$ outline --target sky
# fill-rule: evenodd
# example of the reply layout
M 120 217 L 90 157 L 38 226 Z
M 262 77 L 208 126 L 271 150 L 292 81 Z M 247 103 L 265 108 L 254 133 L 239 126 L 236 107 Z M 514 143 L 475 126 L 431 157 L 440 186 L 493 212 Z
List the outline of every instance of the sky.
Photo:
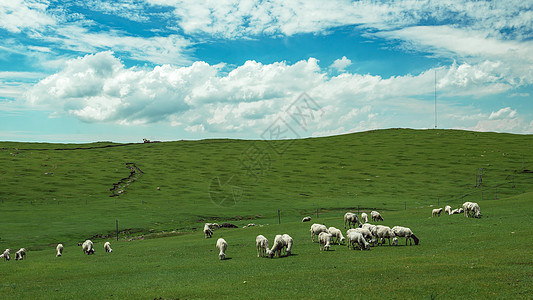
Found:
M 446 0 L 440 1 L 247 0 L 241 1 L 211 0 L 83 0 L 0 0 L 0 141 L 76 143 L 101 141 L 142 142 L 143 138 L 162 141 L 216 138 L 267 139 L 317 137 L 388 128 L 453 129 L 533 134 L 533 0 L 481 1 Z

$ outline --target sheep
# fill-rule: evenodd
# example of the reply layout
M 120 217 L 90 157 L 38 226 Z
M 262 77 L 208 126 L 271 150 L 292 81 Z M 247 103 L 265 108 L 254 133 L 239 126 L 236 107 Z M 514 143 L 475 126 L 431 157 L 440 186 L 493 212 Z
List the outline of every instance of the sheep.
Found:
M 63 248 L 63 244 L 59 243 L 56 248 L 57 253 L 56 256 L 57 257 L 62 256 L 64 246 Z
M 281 256 L 281 250 L 285 247 L 287 246 L 287 241 L 284 239 L 283 239 L 282 235 L 276 235 L 274 240 L 272 248 L 269 250 L 267 250 L 267 255 L 271 258 L 273 258 L 275 254 L 276 255 L 279 257 Z
M 349 229 L 347 232 L 348 235 L 351 232 L 358 232 L 362 234 L 364 238 L 368 241 L 368 240 L 372 240 L 372 236 L 371 231 L 367 228 L 357 228 L 353 229 Z
M 347 245 L 348 249 L 351 245 L 354 250 L 357 244 L 357 248 L 362 249 L 360 250 L 369 249 L 370 246 L 363 236 L 360 232 L 352 231 L 350 231 L 347 235 Z
M 393 246 L 397 246 L 398 244 L 398 238 L 396 237 L 395 236 L 392 240 L 392 244 Z
M 222 238 L 220 238 L 217 240 L 216 247 L 220 252 L 219 253 L 219 259 L 221 260 L 223 260 L 227 257 L 226 256 L 225 252 L 228 246 L 226 241 Z
M 348 227 L 351 228 L 352 228 L 352 223 L 356 228 L 355 224 L 359 225 L 356 227 L 360 227 L 362 223 L 359 220 L 359 219 L 356 214 L 349 212 L 347 212 L 344 216 L 344 229 L 346 229 L 346 224 L 348 221 Z
M 291 255 L 293 243 L 293 239 L 290 235 L 286 234 L 283 234 L 282 237 L 286 245 L 285 251 L 286 255 L 287 256 Z
M 386 238 L 388 239 L 389 243 L 390 246 L 391 244 L 390 239 L 394 237 L 395 235 L 391 228 L 387 226 L 381 225 L 377 225 L 372 233 L 373 236 L 376 236 L 383 244 L 383 239 Z
M 445 212 L 449 215 L 453 214 L 452 213 L 452 211 L 451 206 L 447 205 L 446 205 L 444 209 Z
M 332 241 L 332 234 L 325 232 L 321 232 L 318 237 L 319 241 L 319 249 L 322 251 L 326 250 L 327 251 L 329 250 L 331 246 L 330 245 Z
M 258 235 L 256 238 L 256 242 L 257 254 L 258 257 L 262 257 L 266 256 L 267 252 L 269 248 L 269 243 L 267 238 L 262 235 Z
M 23 260 L 25 258 L 26 254 L 26 249 L 24 248 L 20 248 L 15 254 L 15 260 Z
M 464 213 L 467 218 L 471 216 L 472 216 L 476 218 L 480 218 L 481 216 L 480 208 L 478 204 L 474 202 L 465 202 L 463 205 L 463 207 Z
M 371 217 L 372 221 L 384 221 L 384 220 L 380 213 L 376 211 L 372 211 L 371 213 Z
M 7 261 L 11 260 L 10 259 L 10 249 L 8 248 L 0 255 L 0 259 L 2 258 Z
M 82 245 L 82 252 L 88 254 L 86 255 L 94 254 L 95 251 L 94 248 L 93 242 L 89 240 L 86 240 Z
M 392 228 L 393 233 L 398 237 L 405 237 L 406 239 L 406 244 L 407 246 L 407 241 L 409 241 L 409 245 L 413 245 L 411 243 L 411 239 L 413 239 L 416 246 L 417 245 L 419 244 L 419 240 L 413 233 L 410 229 L 410 228 L 400 226 L 396 226 Z
M 104 244 L 104 248 L 105 252 L 106 252 L 110 253 L 114 251 L 112 250 L 109 242 L 107 240 Z
M 367 223 L 366 223 L 362 225 L 361 228 L 365 228 L 369 230 L 371 233 L 373 229 L 376 225 L 371 224 Z
M 362 214 L 361 212 L 361 221 L 365 223 L 368 223 L 368 216 L 367 214 L 363 212 Z
M 310 230 L 312 238 L 312 242 L 314 242 L 314 236 L 317 235 L 317 236 L 322 232 L 327 232 L 327 230 L 326 226 L 321 224 L 316 224 L 316 223 L 311 226 Z
M 437 209 L 433 209 L 432 212 L 432 217 L 436 216 L 440 216 L 440 215 L 443 210 L 443 208 L 439 208 Z
M 458 208 L 451 211 L 452 216 L 454 214 L 459 214 L 464 212 L 463 208 Z
M 206 225 L 212 230 L 217 229 L 221 227 L 219 224 L 215 223 L 205 223 L 204 228 Z
M 213 232 L 208 223 L 206 223 L 203 230 L 205 238 L 211 238 L 213 234 Z
M 334 227 L 329 227 L 328 230 L 330 234 L 331 234 L 334 239 L 334 243 L 335 242 L 338 244 L 343 243 L 345 240 L 344 236 L 342 234 L 341 230 L 338 229 Z
M 302 221 L 303 222 L 307 222 L 311 221 L 311 217 L 307 216 L 303 218 Z

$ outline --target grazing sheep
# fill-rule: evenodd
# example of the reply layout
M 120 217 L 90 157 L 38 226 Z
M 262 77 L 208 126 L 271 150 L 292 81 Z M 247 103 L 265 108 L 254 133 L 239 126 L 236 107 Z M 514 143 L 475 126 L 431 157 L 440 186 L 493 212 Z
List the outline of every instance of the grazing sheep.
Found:
M 206 223 L 203 230 L 205 238 L 211 238 L 213 234 L 213 232 L 209 225 L 207 224 L 209 223 Z
M 56 248 L 57 253 L 56 256 L 57 257 L 62 256 L 64 246 L 63 248 L 63 244 L 59 243 Z
M 351 232 L 358 232 L 362 234 L 365 239 L 365 240 L 370 241 L 372 240 L 372 236 L 371 231 L 367 228 L 357 228 L 353 229 L 349 229 L 347 232 L 347 234 Z M 374 226 L 373 224 L 372 226 Z
M 267 238 L 262 235 L 258 235 L 256 238 L 256 242 L 257 254 L 258 257 L 263 257 L 267 255 L 267 252 L 269 248 L 269 243 Z
M 284 234 L 283 233 L 282 238 L 284 241 L 286 246 L 285 250 L 286 256 L 287 256 L 291 255 L 293 243 L 293 239 L 290 235 L 286 234 Z
M 391 243 L 390 239 L 394 237 L 395 235 L 391 228 L 387 226 L 381 225 L 377 225 L 372 233 L 373 236 L 376 236 L 377 239 L 383 243 L 383 239 L 386 238 L 388 239 L 389 243 L 390 246 L 391 244 Z
M 321 224 L 316 224 L 316 223 L 311 226 L 310 230 L 312 238 L 312 242 L 314 242 L 314 236 L 317 235 L 317 236 L 322 232 L 327 232 L 327 230 L 326 226 Z
M 303 218 L 302 221 L 303 222 L 307 222 L 311 221 L 311 217 L 307 216 Z
M 363 236 L 360 232 L 352 231 L 350 231 L 347 235 L 347 247 L 353 246 L 352 247 L 352 249 L 355 249 L 357 245 L 357 248 L 362 250 L 367 249 L 369 249 L 370 246 Z
M 20 248 L 15 254 L 15 260 L 23 260 L 25 258 L 26 254 L 26 249 L 24 248 Z
M 224 260 L 226 257 L 225 250 L 226 252 L 227 246 L 228 246 L 226 241 L 222 238 L 219 238 L 217 241 L 216 246 L 219 251 L 219 258 L 220 260 Z
M 437 209 L 433 209 L 432 212 L 432 217 L 436 216 L 440 216 L 440 215 L 443 210 L 443 208 L 439 208 Z
M 413 233 L 410 229 L 410 228 L 403 227 L 401 226 L 396 226 L 392 228 L 393 233 L 398 237 L 405 237 L 406 239 L 406 244 L 407 246 L 407 241 L 409 241 L 409 245 L 412 245 L 411 240 L 411 239 L 414 240 L 415 245 L 417 245 L 419 244 L 419 240 Z
M 10 249 L 8 248 L 0 255 L 0 259 L 2 258 L 7 261 L 11 260 L 10 259 Z
M 356 227 L 360 227 L 362 223 L 359 220 L 359 219 L 356 214 L 349 212 L 347 212 L 344 216 L 344 229 L 346 229 L 346 224 L 348 221 L 348 227 L 351 228 L 353 223 L 354 229 Z M 357 226 L 356 225 L 357 223 Z
M 452 216 L 454 214 L 460 214 L 464 212 L 463 208 L 458 208 L 451 211 Z
M 96 253 L 95 252 L 93 242 L 89 240 L 86 240 L 82 245 L 82 251 L 88 255 Z
M 451 213 L 452 211 L 451 206 L 447 205 L 446 205 L 444 209 L 445 212 L 449 215 L 453 214 Z
M 481 216 L 480 208 L 478 204 L 474 202 L 465 202 L 463 205 L 463 207 L 464 213 L 467 218 L 470 217 L 480 218 Z
M 338 229 L 334 227 L 329 227 L 328 230 L 329 232 L 332 236 L 334 240 L 337 244 L 343 243 L 345 240 L 344 236 L 342 234 L 341 230 Z
M 393 246 L 397 246 L 398 244 L 398 238 L 396 237 L 395 236 L 392 240 L 392 244 Z
M 361 221 L 365 223 L 368 223 L 368 216 L 367 214 L 363 212 L 362 214 L 361 212 Z
M 212 230 L 217 229 L 221 227 L 219 224 L 215 223 L 206 223 L 205 222 L 204 227 L 207 226 Z
M 276 255 L 279 257 L 281 257 L 281 252 L 283 248 L 287 246 L 287 241 L 284 239 L 283 239 L 282 235 L 276 235 L 274 240 L 272 248 L 269 250 L 267 250 L 267 255 L 271 258 L 273 258 L 275 254 Z
M 361 228 L 365 228 L 372 232 L 373 229 L 376 225 L 371 224 L 367 223 L 366 223 L 362 225 Z
M 380 213 L 376 211 L 372 211 L 371 213 L 371 217 L 372 221 L 384 221 L 384 220 Z
M 319 249 L 322 251 L 326 250 L 327 251 L 329 250 L 331 246 L 330 245 L 332 241 L 332 234 L 325 232 L 321 232 L 318 237 L 319 241 Z
M 106 241 L 104 244 L 105 253 L 106 252 L 110 253 L 114 251 L 111 248 L 110 243 Z

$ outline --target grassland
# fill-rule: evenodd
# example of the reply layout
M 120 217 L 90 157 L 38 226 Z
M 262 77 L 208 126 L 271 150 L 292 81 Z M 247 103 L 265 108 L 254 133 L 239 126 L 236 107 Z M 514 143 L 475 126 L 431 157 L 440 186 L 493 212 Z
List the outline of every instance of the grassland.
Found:
M 445 130 L 425 130 L 392 129 L 323 138 L 280 141 L 207 140 L 124 145 L 103 142 L 83 145 L 0 143 L 0 248 L 29 248 L 26 261 L 0 263 L 0 298 L 88 298 L 213 298 L 217 296 L 251 298 L 379 298 L 479 298 L 483 297 L 526 298 L 531 294 L 533 271 L 532 252 L 529 240 L 533 218 L 533 174 L 522 171 L 533 168 L 533 136 Z M 417 247 L 378 247 L 366 252 L 349 251 L 346 247 L 336 246 L 330 253 L 319 253 L 317 244 L 311 243 L 307 225 L 299 222 L 304 215 L 310 215 L 321 223 L 342 228 L 342 216 L 346 210 L 378 209 L 383 213 L 386 225 L 408 225 L 422 240 Z M 293 257 L 272 260 L 256 258 L 254 240 L 259 232 L 272 240 L 276 233 L 289 233 L 296 241 Z M 218 262 L 214 239 L 205 240 L 199 230 L 205 221 L 230 222 L 241 226 L 251 222 L 269 226 L 214 231 L 215 237 L 224 236 L 230 245 L 227 261 Z M 459 215 L 430 218 L 432 205 L 459 207 L 465 201 L 477 201 L 482 209 L 483 219 L 467 219 Z M 131 174 L 125 163 L 134 163 L 143 173 L 123 189 L 120 196 L 110 197 L 112 185 Z M 114 253 L 105 256 L 101 249 L 105 236 L 114 236 L 115 220 L 119 220 L 120 240 L 113 243 Z M 93 256 L 83 256 L 75 243 L 92 237 L 99 251 Z M 65 256 L 58 259 L 53 255 L 56 242 L 65 243 Z M 483 185 L 476 187 L 476 176 L 483 167 Z M 129 239 L 143 235 L 145 240 Z M 278 226 L 278 209 L 282 220 Z

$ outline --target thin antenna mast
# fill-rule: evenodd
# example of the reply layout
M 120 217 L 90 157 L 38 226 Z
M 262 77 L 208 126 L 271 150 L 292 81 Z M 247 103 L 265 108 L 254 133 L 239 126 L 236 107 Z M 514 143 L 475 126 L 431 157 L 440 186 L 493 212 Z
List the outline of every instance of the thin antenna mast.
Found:
M 435 73 L 434 88 L 434 92 L 435 110 L 435 129 L 437 129 L 437 86 L 436 88 L 437 81 L 437 77 L 436 70 L 435 68 Z

